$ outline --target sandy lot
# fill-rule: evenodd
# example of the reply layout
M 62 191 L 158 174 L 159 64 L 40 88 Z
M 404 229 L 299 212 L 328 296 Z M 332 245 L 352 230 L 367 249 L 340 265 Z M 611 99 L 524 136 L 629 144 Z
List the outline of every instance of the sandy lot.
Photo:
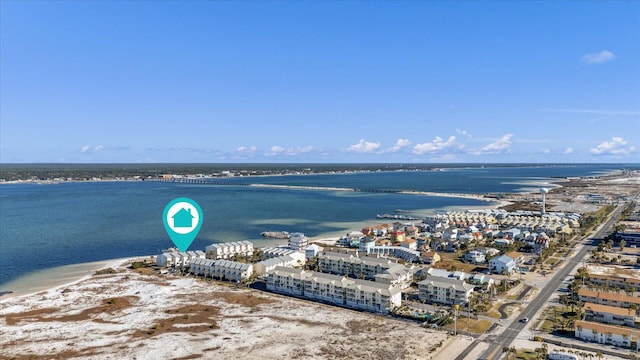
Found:
M 384 317 L 247 289 L 168 275 L 146 275 L 119 267 L 116 274 L 93 276 L 80 282 L 35 294 L 5 299 L 0 304 L 0 359 L 62 358 L 93 359 L 225 359 L 248 358 L 277 359 L 420 359 L 437 358 L 436 345 L 448 335 L 422 328 L 415 324 Z

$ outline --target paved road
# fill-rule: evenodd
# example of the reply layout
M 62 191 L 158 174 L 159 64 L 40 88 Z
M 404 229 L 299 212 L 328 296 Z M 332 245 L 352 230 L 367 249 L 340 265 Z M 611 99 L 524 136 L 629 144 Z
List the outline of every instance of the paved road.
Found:
M 555 273 L 554 277 L 550 277 L 546 285 L 541 289 L 539 294 L 533 299 L 520 315 L 519 319 L 526 317 L 531 319 L 560 286 L 562 282 L 571 272 L 594 247 L 592 243 L 596 241 L 590 241 L 589 244 L 585 244 L 572 258 L 567 260 L 567 264 Z M 518 322 L 513 323 L 500 334 L 497 338 L 481 356 L 480 359 L 493 360 L 498 359 L 503 355 L 502 348 L 510 345 L 513 341 L 525 328 L 529 324 Z M 595 240 L 604 238 L 613 225 L 624 206 L 617 207 L 609 219 L 601 229 L 592 235 L 591 239 Z

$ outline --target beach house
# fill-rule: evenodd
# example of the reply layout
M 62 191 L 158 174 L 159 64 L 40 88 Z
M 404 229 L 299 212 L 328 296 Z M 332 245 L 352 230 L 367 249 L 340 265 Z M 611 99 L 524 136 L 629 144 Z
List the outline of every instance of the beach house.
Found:
M 494 273 L 514 273 L 516 268 L 516 264 L 515 260 L 510 257 L 506 255 L 502 255 L 497 257 L 496 257 L 489 260 L 489 269 Z

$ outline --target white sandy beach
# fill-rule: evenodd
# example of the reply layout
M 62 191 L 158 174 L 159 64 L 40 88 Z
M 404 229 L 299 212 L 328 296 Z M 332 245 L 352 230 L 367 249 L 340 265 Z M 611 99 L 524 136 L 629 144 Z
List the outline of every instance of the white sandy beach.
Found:
M 113 259 L 55 267 L 30 273 L 4 284 L 0 287 L 0 291 L 11 291 L 11 293 L 5 294 L 0 297 L 0 303 L 10 298 L 21 296 L 72 284 L 88 278 L 97 270 L 105 268 L 115 268 L 128 261 L 136 258 L 122 258 L 120 259 Z
M 446 339 L 447 334 L 421 328 L 417 324 L 244 288 L 238 288 L 230 284 L 208 283 L 198 279 L 168 275 L 149 275 L 120 267 L 116 274 L 93 276 L 71 284 L 29 295 L 2 300 L 0 311 L 0 359 L 8 358 L 141 359 L 211 358 L 222 359 L 252 358 L 275 359 L 330 359 L 353 358 L 384 359 L 396 358 L 417 359 L 436 358 L 438 343 Z

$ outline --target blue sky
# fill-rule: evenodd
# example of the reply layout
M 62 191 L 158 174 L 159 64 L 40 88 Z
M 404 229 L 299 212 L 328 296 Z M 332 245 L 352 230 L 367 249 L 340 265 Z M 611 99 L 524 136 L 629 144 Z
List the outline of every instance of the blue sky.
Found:
M 640 1 L 449 2 L 253 2 L 53 1 L 45 2 L 4 0 L 0 2 L 0 162 L 550 162 L 640 162 Z

